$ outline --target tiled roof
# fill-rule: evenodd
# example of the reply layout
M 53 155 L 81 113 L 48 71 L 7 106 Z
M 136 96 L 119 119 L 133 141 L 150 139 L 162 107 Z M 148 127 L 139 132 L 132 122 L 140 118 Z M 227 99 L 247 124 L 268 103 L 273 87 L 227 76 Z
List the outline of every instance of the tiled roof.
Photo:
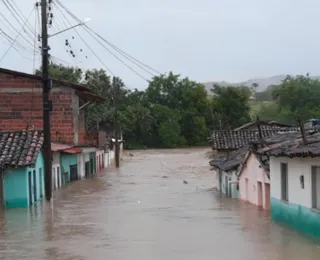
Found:
M 224 171 L 229 171 L 235 169 L 237 169 L 244 160 L 249 150 L 248 147 L 244 147 L 242 148 L 232 152 L 227 156 L 220 156 L 214 159 L 209 162 L 212 167 L 220 169 Z
M 265 155 L 269 157 L 272 156 L 279 157 L 281 156 L 293 158 L 294 157 L 320 157 L 320 134 L 319 133 L 315 134 L 306 136 L 307 143 L 305 144 L 301 136 L 293 140 L 287 140 L 283 142 L 271 144 L 261 148 L 256 151 L 256 155 L 257 154 L 261 156 Z
M 282 128 L 293 127 L 285 124 L 278 123 L 274 121 L 260 121 L 261 128 L 262 127 L 266 129 L 275 128 Z M 243 130 L 254 127 L 255 128 L 257 128 L 257 121 L 255 121 L 243 125 L 233 130 L 237 131 L 242 130 Z
M 72 148 L 73 146 L 63 144 L 57 143 L 51 143 L 51 151 L 53 152 L 57 152 Z
M 233 130 L 220 130 L 216 131 L 213 131 L 211 138 L 207 139 L 212 146 L 212 149 L 217 150 L 233 150 L 241 148 L 248 145 L 252 142 L 259 140 L 259 135 L 258 130 L 241 130 L 237 131 Z M 281 128 L 277 127 L 273 128 L 263 128 L 263 126 L 261 130 L 263 138 L 267 138 L 277 133 L 282 132 L 288 133 L 289 132 L 298 132 L 300 128 Z
M 0 169 L 23 167 L 34 167 L 38 156 L 42 147 L 43 143 L 43 131 L 20 131 L 18 132 L 0 132 Z

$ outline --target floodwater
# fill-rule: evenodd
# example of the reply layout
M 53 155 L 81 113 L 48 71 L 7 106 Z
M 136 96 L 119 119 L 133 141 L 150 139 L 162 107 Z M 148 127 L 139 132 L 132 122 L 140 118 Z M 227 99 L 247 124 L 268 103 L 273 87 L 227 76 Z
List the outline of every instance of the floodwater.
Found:
M 271 221 L 268 213 L 245 203 L 220 196 L 213 188 L 216 184 L 214 175 L 210 172 L 205 154 L 207 149 L 198 149 L 166 150 L 157 150 L 133 152 L 134 156 L 125 158 L 119 170 L 110 170 L 91 179 L 73 183 L 69 187 L 54 194 L 54 202 L 39 204 L 30 209 L 16 209 L 0 214 L 0 259 L 27 259 L 70 260 L 74 259 L 147 260 L 193 260 L 220 259 L 255 260 L 259 259 L 286 260 L 320 260 L 320 242 L 312 239 Z

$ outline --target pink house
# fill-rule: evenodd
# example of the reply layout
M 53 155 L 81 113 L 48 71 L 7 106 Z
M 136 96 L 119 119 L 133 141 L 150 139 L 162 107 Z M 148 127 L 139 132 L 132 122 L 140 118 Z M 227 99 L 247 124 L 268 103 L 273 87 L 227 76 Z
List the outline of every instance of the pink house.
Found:
M 245 201 L 263 208 L 264 209 L 270 209 L 270 182 L 268 170 L 266 164 L 265 166 L 262 159 L 257 157 L 258 156 L 251 152 L 247 156 L 242 167 L 239 172 L 239 199 Z

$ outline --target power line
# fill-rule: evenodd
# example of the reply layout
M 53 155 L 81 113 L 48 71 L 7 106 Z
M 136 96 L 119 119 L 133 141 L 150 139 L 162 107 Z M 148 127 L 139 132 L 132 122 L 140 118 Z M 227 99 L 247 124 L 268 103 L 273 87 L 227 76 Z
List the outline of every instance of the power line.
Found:
M 145 78 L 124 62 L 118 57 L 107 48 L 98 40 L 91 33 L 87 31 L 95 40 L 111 54 L 115 57 L 126 66 L 132 71 L 144 80 L 149 81 Z M 70 25 L 72 25 L 71 23 L 63 13 L 61 12 Z M 80 38 L 83 39 L 81 35 L 78 33 L 76 29 L 75 30 Z M 86 43 L 87 47 L 91 49 L 92 51 L 92 48 L 83 40 Z M 74 20 L 78 21 L 76 22 L 81 22 L 78 18 Z M 101 60 L 97 55 L 96 57 L 101 61 Z M 112 72 L 113 76 L 115 75 Z M 63 9 L 65 8 L 61 6 Z M 56 2 L 58 2 L 57 0 Z M 62 5 L 61 3 L 60 5 Z M 66 9 L 65 11 L 67 11 Z
M 33 47 L 33 42 L 31 41 L 19 32 L 18 29 L 15 28 L 10 22 L 1 12 L 0 10 L 0 16 L 2 16 L 4 20 L 5 21 L 6 21 L 10 28 L 11 27 L 16 33 L 21 34 L 21 36 L 26 42 L 27 43 Z
M 27 47 L 25 47 L 22 43 L 17 40 L 14 42 L 14 40 L 11 36 L 10 36 L 4 31 L 0 28 L 0 32 L 2 33 L 4 37 L 7 41 L 9 45 L 12 44 L 13 41 L 14 43 L 14 45 L 12 45 L 16 48 L 14 49 L 20 48 L 20 50 L 25 52 L 27 54 L 32 54 L 33 52 L 33 50 L 31 48 Z
M 0 59 L 0 64 L 2 61 L 11 49 L 20 35 L 21 35 L 21 33 L 24 29 L 33 12 L 35 8 L 36 7 L 34 7 L 26 20 L 24 24 L 20 30 L 17 35 L 11 43 L 11 44 L 3 55 Z M 34 53 L 36 52 L 35 45 L 34 47 Z
M 89 26 L 84 25 L 84 29 L 85 28 L 87 33 L 93 37 L 100 45 L 116 58 L 127 67 L 136 74 L 143 79 L 148 82 L 148 80 L 130 66 L 123 61 L 115 54 L 102 43 L 101 42 L 95 35 L 93 30 L 88 27 Z M 78 18 L 70 11 L 58 0 L 54 1 L 59 4 L 70 16 L 78 22 L 80 22 L 82 21 Z M 153 74 L 143 68 L 145 71 L 154 76 Z M 126 58 L 130 61 L 134 63 L 134 62 L 126 57 L 124 58 Z M 100 37 L 106 41 L 101 35 Z M 120 49 L 118 47 L 118 53 Z M 122 55 L 124 56 L 123 53 L 125 52 L 121 51 L 123 52 Z M 143 64 L 142 62 L 139 63 Z M 137 63 L 134 64 L 137 65 Z M 139 66 L 140 68 L 142 67 L 140 66 Z
M 2 0 L 2 1 L 5 6 L 9 11 L 13 17 L 17 22 L 20 25 L 18 26 L 23 26 L 24 21 L 17 12 L 15 8 L 12 7 L 11 3 L 7 0 Z M 31 30 L 31 37 L 30 35 L 25 29 L 24 31 L 28 37 L 29 36 L 33 41 L 33 36 L 32 36 L 34 32 L 35 31 Z M 22 19 L 22 23 L 21 21 Z M 24 27 L 26 27 L 25 25 Z
M 123 56 L 136 65 L 145 71 L 153 76 L 155 76 L 154 74 L 147 70 L 137 63 L 138 62 L 143 65 L 158 73 L 158 72 L 150 67 L 134 58 L 130 55 L 123 51 L 119 48 L 109 42 L 104 38 L 100 35 L 95 32 L 90 28 L 86 25 L 84 23 L 84 26 L 88 34 L 89 34 L 99 43 L 110 53 L 123 63 L 125 63 L 123 61 L 114 54 L 98 40 L 92 34 L 92 33 L 96 35 L 114 49 Z M 69 15 L 73 17 L 77 22 L 81 22 L 82 21 L 73 14 L 73 13 L 60 3 L 60 4 L 65 11 L 69 13 Z M 128 66 L 126 63 L 125 65 L 128 67 Z M 59 0 L 56 1 L 60 2 Z M 90 32 L 87 31 L 89 30 Z M 144 79 L 147 81 L 145 78 Z
M 23 24 L 24 19 L 25 21 L 26 19 L 26 18 L 17 5 L 14 0 L 7 1 L 9 0 L 3 0 L 4 4 L 7 6 L 5 2 L 6 1 L 7 3 L 17 15 L 21 20 Z M 33 35 L 37 33 L 36 32 L 29 23 L 28 21 L 27 26 L 27 27 Z M 16 11 L 17 9 L 19 12 L 19 13 Z M 10 2 L 11 1 L 13 3 L 11 4 Z M 12 4 L 14 5 L 14 6 L 13 8 Z
M 64 41 L 64 45 L 66 52 L 68 52 L 70 58 L 73 59 L 73 58 L 77 60 L 76 65 L 77 67 L 81 61 L 79 58 L 80 55 L 79 55 L 77 50 L 73 48 L 71 44 L 70 45 L 70 40 L 65 30 L 68 27 L 63 18 L 62 16 L 60 21 L 60 17 L 57 14 L 61 13 L 61 12 L 57 7 L 57 9 L 59 12 L 55 15 L 56 21 L 55 25 L 57 26 L 58 32 L 62 32 L 62 34 L 66 37 L 63 40 L 60 34 L 57 34 L 58 38 Z M 62 25 L 63 23 L 65 27 L 63 30 L 61 26 L 60 28 L 59 21 Z M 74 39 L 74 37 L 71 38 Z M 81 50 L 82 52 L 82 49 Z M 87 59 L 87 56 L 86 57 Z
M 119 52 L 135 61 L 148 68 L 157 74 L 162 75 L 160 74 L 163 74 L 156 70 L 142 62 L 138 60 L 129 54 L 119 48 L 110 42 L 108 41 L 100 35 L 99 34 L 95 32 L 90 28 L 86 25 L 83 26 L 85 26 L 98 37 L 108 44 L 110 46 Z M 156 76 L 155 75 L 149 72 L 148 73 L 150 74 L 154 76 Z M 140 67 L 139 65 L 135 63 L 136 65 Z
M 100 62 L 111 75 L 114 76 L 114 74 L 102 60 L 94 51 L 90 46 L 78 32 L 76 28 L 74 28 L 74 29 L 77 34 L 87 47 Z M 60 9 L 58 5 L 54 5 L 58 8 L 57 9 L 70 25 L 72 26 L 70 22 Z

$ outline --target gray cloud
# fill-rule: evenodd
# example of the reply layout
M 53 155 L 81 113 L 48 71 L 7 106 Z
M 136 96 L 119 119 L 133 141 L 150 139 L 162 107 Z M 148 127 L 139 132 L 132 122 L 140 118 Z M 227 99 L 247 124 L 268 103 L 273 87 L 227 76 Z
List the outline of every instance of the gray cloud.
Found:
M 81 19 L 91 16 L 92 20 L 88 25 L 112 42 L 135 57 L 162 72 L 167 72 L 171 70 L 199 81 L 219 80 L 238 81 L 250 78 L 268 76 L 286 73 L 295 74 L 308 72 L 319 75 L 320 59 L 319 49 L 320 41 L 317 29 L 320 19 L 318 12 L 320 8 L 320 1 L 314 0 L 299 1 L 295 0 L 241 0 L 192 0 L 135 0 L 111 0 L 107 1 L 99 0 L 84 1 L 78 0 L 62 1 L 71 10 Z M 129 70 L 80 29 L 78 30 L 113 72 L 123 78 L 128 86 L 142 88 L 147 84 Z M 88 50 L 74 32 L 68 32 L 68 37 L 76 37 L 71 43 L 76 50 L 82 48 L 88 56 L 88 60 L 84 58 L 84 54 L 80 54 L 75 62 L 67 56 L 63 43 L 63 37 L 52 39 L 50 43 L 53 55 L 68 61 L 73 65 L 77 64 L 83 68 L 102 67 L 100 63 Z M 32 62 L 21 58 L 12 50 L 0 66 L 30 72 L 32 71 Z M 33 0 L 15 0 L 26 16 L 32 8 Z M 0 11 L 12 19 L 0 3 Z M 7 45 L 0 41 L 1 54 Z M 1 29 L 4 24 L 0 22 Z

